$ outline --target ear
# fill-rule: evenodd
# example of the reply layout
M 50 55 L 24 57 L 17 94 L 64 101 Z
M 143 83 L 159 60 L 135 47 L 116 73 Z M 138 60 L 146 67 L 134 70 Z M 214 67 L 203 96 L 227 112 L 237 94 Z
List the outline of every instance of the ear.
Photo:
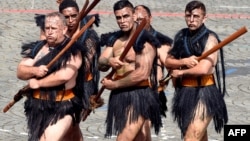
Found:
M 207 15 L 205 15 L 203 21 L 202 21 L 204 24 L 207 19 Z
M 151 24 L 153 19 L 151 15 L 149 18 L 149 23 Z
M 68 28 L 69 27 L 65 26 L 63 28 L 63 34 L 66 35 Z
M 133 14 L 133 17 L 134 21 L 137 21 L 137 16 L 134 12 Z

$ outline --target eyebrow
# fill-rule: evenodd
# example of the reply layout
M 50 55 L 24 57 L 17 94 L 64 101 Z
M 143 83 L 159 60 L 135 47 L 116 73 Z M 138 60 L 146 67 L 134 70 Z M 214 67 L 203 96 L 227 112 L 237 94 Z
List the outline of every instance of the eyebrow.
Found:
M 130 17 L 130 15 L 128 14 L 123 14 L 125 15 L 117 16 L 116 15 L 116 19 L 119 19 L 123 17 L 126 18 L 126 17 Z
M 74 17 L 75 17 L 79 14 L 73 14 L 64 16 L 65 18 Z

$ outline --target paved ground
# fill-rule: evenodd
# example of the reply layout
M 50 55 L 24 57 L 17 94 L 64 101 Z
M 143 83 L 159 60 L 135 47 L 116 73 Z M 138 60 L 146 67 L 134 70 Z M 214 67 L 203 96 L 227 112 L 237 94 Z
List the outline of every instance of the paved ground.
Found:
M 16 78 L 16 67 L 21 58 L 20 53 L 20 47 L 22 43 L 37 40 L 39 35 L 39 31 L 34 22 L 34 13 L 46 13 L 51 11 L 58 10 L 54 0 L 44 0 L 40 1 L 30 0 L 1 0 L 0 3 L 0 67 L 0 88 L 2 92 L 0 95 L 0 107 L 4 107 L 12 98 L 16 92 L 26 84 L 24 81 L 21 81 Z M 227 76 L 227 91 L 229 95 L 225 97 L 226 103 L 228 107 L 229 120 L 228 124 L 250 124 L 250 95 L 250 55 L 249 51 L 250 45 L 250 33 L 246 33 L 241 37 L 224 47 Z M 232 0 L 213 0 L 207 1 L 203 0 L 207 7 L 209 15 L 206 25 L 211 29 L 217 32 L 222 40 L 243 26 L 249 27 L 250 14 L 250 4 L 248 0 L 242 0 L 238 1 Z M 135 5 L 140 4 L 144 4 L 150 7 L 154 16 L 153 20 L 153 24 L 155 28 L 171 37 L 181 28 L 185 27 L 183 16 L 183 11 L 187 0 L 157 0 L 153 1 L 143 0 L 130 0 Z M 23 100 L 17 103 L 6 113 L 0 112 L 0 140 L 8 141 L 12 141 L 16 140 L 23 141 L 27 140 L 26 122 L 23 111 Z M 97 141 L 101 140 L 112 141 L 116 138 L 107 139 L 103 138 L 105 126 L 104 122 L 107 108 L 105 104 L 102 108 L 97 109 L 95 113 L 90 115 L 86 121 L 81 123 L 81 128 L 86 141 Z M 115 0 L 102 0 L 92 12 L 101 14 L 101 25 L 97 30 L 99 34 L 118 29 L 112 14 L 112 7 Z M 167 118 L 163 118 L 164 126 L 157 137 L 153 132 L 153 141 L 180 141 L 180 132 L 175 123 L 172 122 L 172 117 L 168 111 Z M 209 127 L 209 141 L 223 141 L 223 132 L 217 135 L 214 130 L 212 123 Z M 173 95 L 173 89 L 170 84 L 166 90 L 168 101 L 169 106 Z M 108 90 L 102 95 L 106 102 L 108 97 Z M 82 1 L 77 0 L 80 6 L 84 5 Z

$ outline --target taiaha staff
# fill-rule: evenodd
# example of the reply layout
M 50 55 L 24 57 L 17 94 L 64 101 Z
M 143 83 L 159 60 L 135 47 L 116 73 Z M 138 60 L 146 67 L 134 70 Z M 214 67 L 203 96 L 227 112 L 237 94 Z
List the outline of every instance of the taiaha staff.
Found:
M 234 33 L 229 36 L 221 42 L 209 50 L 204 53 L 200 56 L 196 58 L 197 60 L 198 61 L 199 61 L 205 58 L 211 54 L 218 50 L 229 43 L 236 39 L 242 35 L 247 32 L 247 28 L 245 26 L 241 28 Z M 171 74 L 170 76 L 167 76 L 159 81 L 160 85 L 164 85 L 167 82 L 172 78 Z
M 128 52 L 131 48 L 134 43 L 141 32 L 144 28 L 146 24 L 147 23 L 145 17 L 136 29 L 135 31 L 128 42 L 127 42 L 126 46 L 124 50 L 119 58 L 119 60 L 123 61 L 122 60 L 124 59 Z M 90 97 L 90 101 L 92 108 L 93 109 L 99 107 L 103 105 L 103 101 L 101 100 L 100 102 L 100 97 L 104 90 L 105 90 L 105 86 L 102 86 L 98 92 L 97 95 L 92 95 L 94 96 Z M 85 120 L 92 110 L 90 109 L 86 110 L 85 110 L 83 114 L 83 121 Z M 113 69 L 112 70 L 108 75 L 107 74 L 105 78 L 110 79 L 112 78 L 116 71 L 117 70 Z
M 49 64 L 46 65 L 47 68 L 49 68 L 64 54 L 73 44 L 86 30 L 87 29 L 94 23 L 95 19 L 95 17 L 92 17 L 87 23 L 87 24 L 83 26 L 79 32 L 74 36 L 73 37 L 67 45 L 55 56 L 56 57 L 52 59 L 49 63 Z M 24 86 L 22 89 L 21 88 L 18 92 L 14 97 L 13 100 L 6 105 L 3 110 L 4 113 L 8 111 L 14 104 L 23 98 L 24 94 L 25 93 L 26 93 L 30 90 L 32 89 L 28 86 L 30 85 L 28 85 Z
M 80 22 L 86 15 L 87 17 L 87 14 L 101 1 L 99 0 L 95 0 L 91 3 L 89 7 L 88 8 L 89 0 L 86 0 L 84 5 L 77 18 L 77 23 L 81 24 L 80 23 Z M 78 25 L 76 26 L 75 26 L 71 32 L 69 34 L 70 37 L 73 36 L 73 35 L 77 29 L 79 25 Z
M 77 18 L 77 23 L 81 24 L 80 23 L 80 21 L 86 16 L 87 16 L 88 13 L 97 5 L 100 0 L 95 0 L 91 3 L 89 7 L 88 8 L 89 0 L 86 0 L 84 5 L 83 6 L 83 7 L 79 14 Z M 72 36 L 75 32 L 77 30 L 78 26 L 75 26 L 71 32 L 69 36 Z

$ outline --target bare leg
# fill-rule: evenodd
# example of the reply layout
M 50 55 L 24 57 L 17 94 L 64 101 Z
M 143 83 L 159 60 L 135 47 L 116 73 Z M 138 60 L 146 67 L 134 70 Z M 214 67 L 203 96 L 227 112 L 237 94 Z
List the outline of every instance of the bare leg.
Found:
M 151 131 L 150 130 L 151 124 L 150 120 L 145 120 L 145 121 L 141 130 L 138 134 L 135 139 L 135 141 L 151 141 Z
M 46 128 L 40 139 L 40 141 L 51 141 L 51 140 L 55 141 L 59 141 L 63 140 L 63 139 L 72 125 L 72 117 L 70 115 L 66 115 L 65 117 L 59 120 L 58 120 L 56 124 L 50 125 Z
M 66 141 L 83 141 L 83 137 L 80 129 L 79 124 L 74 125 L 76 126 L 71 126 L 71 127 L 65 136 L 63 140 Z
M 208 141 L 207 130 L 201 140 L 202 141 Z
M 184 137 L 184 141 L 208 141 L 207 132 L 207 128 L 209 124 L 212 119 L 212 117 L 206 117 L 206 115 L 206 111 L 204 111 L 204 110 L 204 106 L 201 104 L 200 103 L 196 110 L 196 114 L 194 119 L 190 124 L 188 127 L 187 131 Z M 205 112 L 205 115 L 204 113 L 202 112 Z
M 142 129 L 142 127 L 145 121 L 143 117 L 140 116 L 138 119 L 138 121 L 130 123 L 130 120 L 128 119 L 125 127 L 122 132 L 118 135 L 116 141 L 134 141 L 136 137 L 139 133 L 139 132 L 143 132 L 141 131 Z

